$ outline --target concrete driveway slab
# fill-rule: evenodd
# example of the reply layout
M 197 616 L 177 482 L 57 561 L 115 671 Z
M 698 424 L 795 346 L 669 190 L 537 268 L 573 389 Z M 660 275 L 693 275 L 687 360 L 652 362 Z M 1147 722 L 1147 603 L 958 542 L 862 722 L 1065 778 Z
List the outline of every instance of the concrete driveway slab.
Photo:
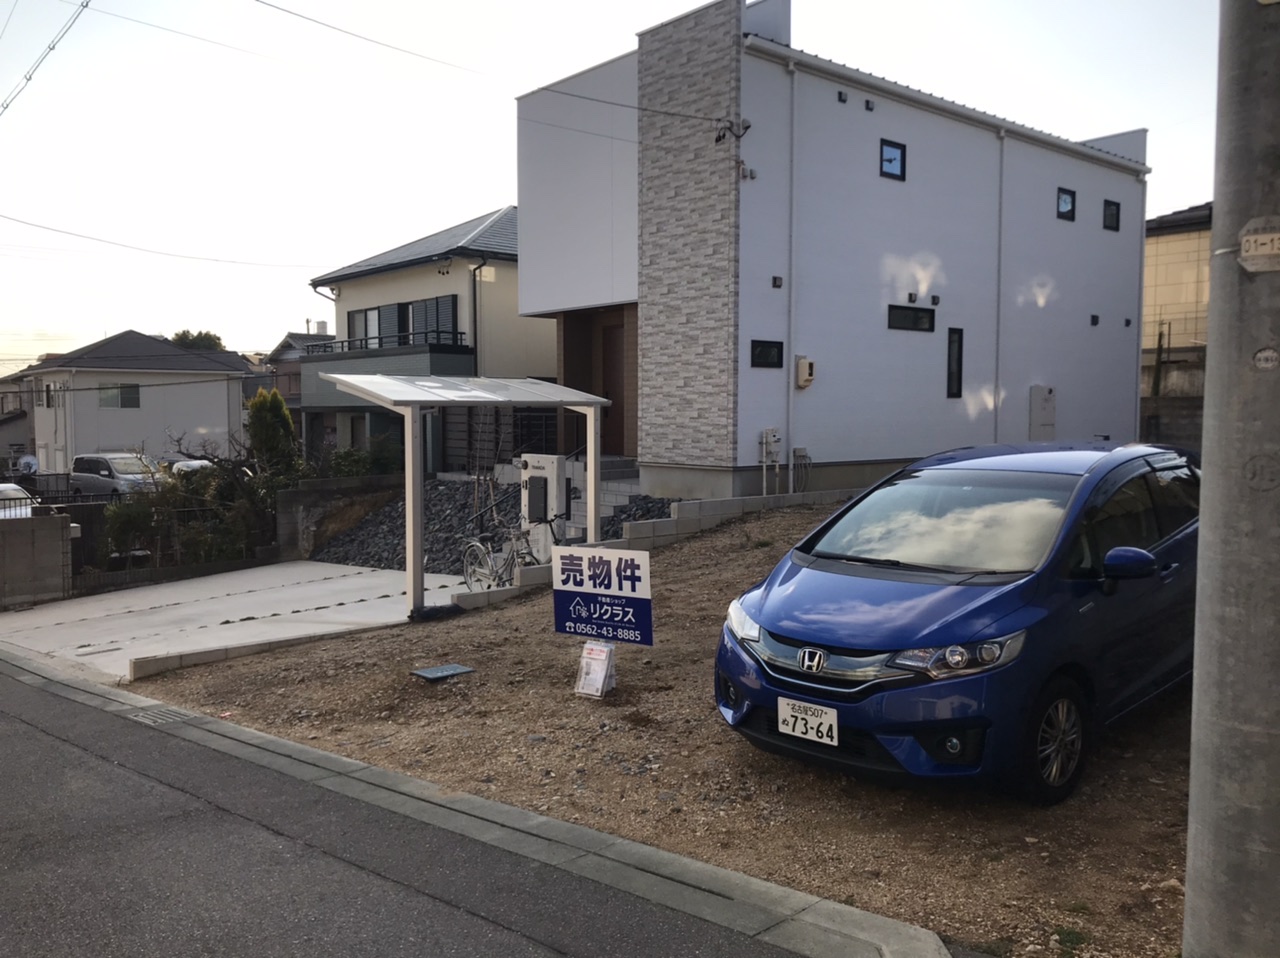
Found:
M 53 657 L 76 667 L 83 674 L 117 681 L 128 680 L 168 668 L 225 658 L 301 641 L 401 623 L 406 620 L 405 573 L 306 561 L 297 561 L 51 603 L 26 610 L 0 613 L 0 642 L 20 651 Z M 467 590 L 460 576 L 425 576 L 425 605 L 448 605 L 453 595 Z

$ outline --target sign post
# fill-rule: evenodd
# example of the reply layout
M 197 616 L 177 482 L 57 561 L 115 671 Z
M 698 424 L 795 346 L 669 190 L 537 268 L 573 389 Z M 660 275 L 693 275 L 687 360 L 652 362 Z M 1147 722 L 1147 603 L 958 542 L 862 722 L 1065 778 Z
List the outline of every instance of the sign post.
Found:
M 616 684 L 614 641 L 651 646 L 653 642 L 648 552 L 557 546 L 551 550 L 556 632 L 585 637 L 575 692 L 600 699 Z

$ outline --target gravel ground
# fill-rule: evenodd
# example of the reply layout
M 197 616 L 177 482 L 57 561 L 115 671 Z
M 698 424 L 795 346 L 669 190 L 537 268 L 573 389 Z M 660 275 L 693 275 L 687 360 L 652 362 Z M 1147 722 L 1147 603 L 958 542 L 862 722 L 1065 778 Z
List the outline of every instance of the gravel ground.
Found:
M 137 692 L 458 789 L 582 824 L 932 929 L 957 948 L 984 955 L 1062 958 L 1175 958 L 1181 935 L 1190 703 L 1189 689 L 1178 691 L 1127 718 L 1107 734 L 1078 795 L 1054 809 L 1033 808 L 978 789 L 944 785 L 891 787 L 867 783 L 758 751 L 724 725 L 711 700 L 711 667 L 725 608 L 730 598 L 766 574 L 783 551 L 826 513 L 807 508 L 754 515 L 653 553 L 655 646 L 618 648 L 618 688 L 598 702 L 572 693 L 580 640 L 552 632 L 552 595 L 536 591 L 501 607 L 194 668 L 138 683 Z M 408 676 L 411 669 L 451 662 L 469 665 L 477 671 L 430 686 Z
M 496 487 L 493 493 L 472 483 L 452 480 L 433 480 L 424 484 L 424 538 L 425 572 L 435 574 L 462 575 L 461 557 L 463 538 L 481 531 L 490 531 L 517 525 L 520 519 L 520 498 L 516 485 Z M 402 571 L 405 566 L 405 503 L 402 496 L 367 517 L 350 530 L 333 538 L 309 557 L 316 561 Z M 669 517 L 671 500 L 639 495 L 602 522 L 602 539 L 620 537 L 623 521 Z M 497 502 L 495 509 L 482 516 L 483 530 L 471 519 L 491 502 Z M 500 522 L 493 521 L 495 511 Z

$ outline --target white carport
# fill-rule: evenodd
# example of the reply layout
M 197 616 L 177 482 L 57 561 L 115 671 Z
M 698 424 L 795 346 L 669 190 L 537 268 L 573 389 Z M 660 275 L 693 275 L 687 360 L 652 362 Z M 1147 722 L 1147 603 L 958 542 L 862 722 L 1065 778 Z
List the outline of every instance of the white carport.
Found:
M 405 416 L 406 576 L 411 618 L 424 606 L 422 531 L 423 447 L 422 415 L 451 405 L 533 407 L 560 407 L 585 414 L 587 421 L 587 533 L 589 543 L 599 541 L 600 408 L 610 404 L 609 400 L 562 386 L 531 379 L 500 379 L 480 377 L 425 377 L 320 373 L 321 378 L 332 381 L 338 389 Z

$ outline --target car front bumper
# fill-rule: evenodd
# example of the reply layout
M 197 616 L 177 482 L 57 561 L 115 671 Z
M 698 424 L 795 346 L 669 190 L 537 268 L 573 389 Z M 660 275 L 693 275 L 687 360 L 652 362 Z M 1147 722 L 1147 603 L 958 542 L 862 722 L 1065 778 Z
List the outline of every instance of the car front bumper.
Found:
M 716 656 L 715 694 L 719 711 L 728 724 L 762 749 L 837 768 L 864 777 L 983 777 L 998 774 L 1015 751 L 1018 725 L 1015 711 L 1006 706 L 1007 695 L 992 696 L 993 684 L 1003 693 L 1009 681 L 1017 682 L 1016 662 L 996 672 L 940 681 L 924 681 L 904 687 L 866 688 L 857 694 L 799 692 L 768 675 L 726 626 Z M 780 696 L 836 710 L 839 745 L 833 746 L 780 732 L 777 723 L 777 701 Z

